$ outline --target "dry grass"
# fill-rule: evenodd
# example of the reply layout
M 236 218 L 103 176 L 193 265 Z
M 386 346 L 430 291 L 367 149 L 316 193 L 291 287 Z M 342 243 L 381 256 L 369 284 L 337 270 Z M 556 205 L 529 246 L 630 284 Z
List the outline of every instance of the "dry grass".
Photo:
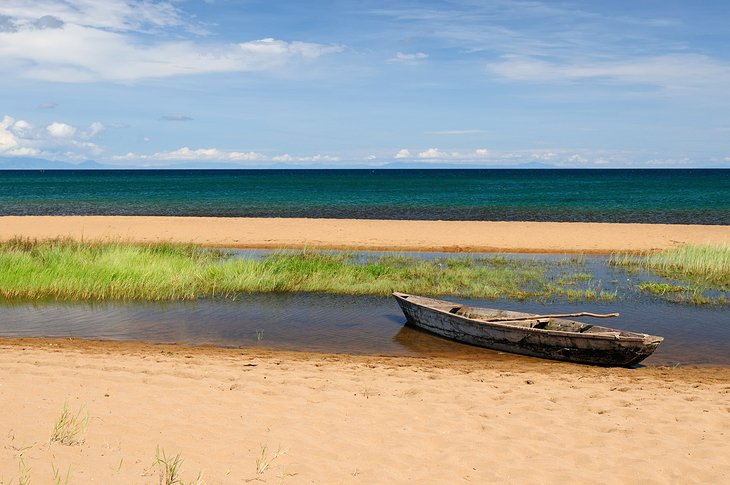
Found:
M 84 443 L 84 438 L 88 425 L 88 412 L 85 412 L 83 406 L 73 415 L 69 409 L 66 403 L 61 414 L 54 425 L 50 438 L 50 443 L 57 443 L 68 446 L 78 445 Z

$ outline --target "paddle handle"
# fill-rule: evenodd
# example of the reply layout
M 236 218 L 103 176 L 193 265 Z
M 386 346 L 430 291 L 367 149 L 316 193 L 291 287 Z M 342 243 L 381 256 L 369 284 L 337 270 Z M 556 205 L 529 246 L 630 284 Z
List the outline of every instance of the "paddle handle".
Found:
M 510 321 L 531 320 L 536 319 L 555 318 L 578 317 L 587 316 L 585 317 L 604 318 L 617 317 L 620 313 L 598 314 L 587 312 L 578 312 L 580 313 L 564 314 L 533 315 L 524 317 L 514 317 L 494 318 L 485 320 L 489 322 Z

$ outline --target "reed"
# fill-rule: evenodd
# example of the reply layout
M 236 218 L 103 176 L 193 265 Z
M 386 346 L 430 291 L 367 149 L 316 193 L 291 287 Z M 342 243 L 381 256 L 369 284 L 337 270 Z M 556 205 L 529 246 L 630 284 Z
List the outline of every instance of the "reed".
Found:
M 711 286 L 722 291 L 730 291 L 730 245 L 711 245 L 687 245 L 658 252 L 641 255 L 618 254 L 612 256 L 609 262 L 611 265 L 633 269 L 640 269 L 653 271 L 661 276 L 688 281 L 695 284 Z
M 595 299 L 594 288 L 583 290 L 574 287 L 580 282 L 590 282 L 590 275 L 582 272 L 558 282 L 548 276 L 549 265 L 543 261 L 517 260 L 498 257 L 476 259 L 459 257 L 424 260 L 395 255 L 364 259 L 353 253 L 293 252 L 278 252 L 261 259 L 232 258 L 224 252 L 171 244 L 81 243 L 68 240 L 34 241 L 17 239 L 0 244 L 0 296 L 8 300 L 188 300 L 203 297 L 227 297 L 246 292 L 322 292 L 327 293 L 385 295 L 398 291 L 428 295 L 458 295 L 462 297 L 536 299 L 559 297 Z

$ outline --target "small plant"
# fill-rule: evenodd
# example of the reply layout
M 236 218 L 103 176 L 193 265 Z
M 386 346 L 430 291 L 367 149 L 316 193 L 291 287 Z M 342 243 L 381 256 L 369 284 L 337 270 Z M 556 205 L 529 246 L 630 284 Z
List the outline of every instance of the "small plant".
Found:
M 82 407 L 78 410 L 76 414 L 72 414 L 68 408 L 67 403 L 64 403 L 64 408 L 59 418 L 56 422 L 52 431 L 50 439 L 51 443 L 56 442 L 68 446 L 78 445 L 84 442 L 83 434 L 85 434 L 88 426 L 88 412 L 84 413 L 84 408 Z
M 31 481 L 30 472 L 30 468 L 25 462 L 22 453 L 19 456 L 19 464 L 18 466 L 19 470 L 18 481 L 18 485 L 30 485 Z
M 159 485 L 172 485 L 176 484 L 185 485 L 185 484 L 180 477 L 180 472 L 183 461 L 179 453 L 174 456 L 169 457 L 158 446 L 156 449 L 155 461 L 154 465 L 157 465 L 159 476 Z M 199 473 L 194 482 L 187 482 L 192 484 L 199 485 L 202 481 L 202 474 Z
M 67 471 L 65 477 L 61 475 L 60 470 L 52 462 L 53 480 L 53 485 L 68 485 L 70 477 L 70 465 Z
M 263 474 L 270 466 L 273 461 L 277 458 L 285 453 L 280 445 L 276 452 L 270 455 L 268 453 L 268 448 L 266 445 L 262 445 L 260 455 L 256 460 L 256 471 L 257 475 Z

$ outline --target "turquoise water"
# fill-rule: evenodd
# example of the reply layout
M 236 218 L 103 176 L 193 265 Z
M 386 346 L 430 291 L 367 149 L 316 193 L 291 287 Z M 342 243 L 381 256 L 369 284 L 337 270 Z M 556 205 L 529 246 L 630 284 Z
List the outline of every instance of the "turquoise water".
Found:
M 243 217 L 312 217 L 447 220 L 583 221 L 709 224 L 730 224 L 730 169 L 667 170 L 478 170 L 178 170 L 0 171 L 0 215 L 151 215 Z

